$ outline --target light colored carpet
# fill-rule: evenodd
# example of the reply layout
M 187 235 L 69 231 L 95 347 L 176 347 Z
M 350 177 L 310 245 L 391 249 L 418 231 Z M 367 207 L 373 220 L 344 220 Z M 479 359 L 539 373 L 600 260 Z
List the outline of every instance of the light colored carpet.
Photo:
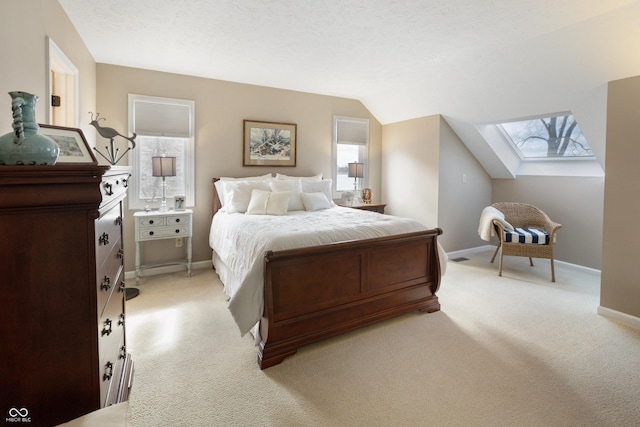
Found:
M 505 257 L 504 278 L 497 277 L 497 264 L 490 264 L 491 251 L 470 255 L 468 262 L 450 262 L 439 293 L 442 311 L 431 314 L 410 314 L 306 347 L 280 364 L 261 372 L 256 363 L 256 350 L 250 336 L 241 337 L 227 309 L 222 286 L 213 270 L 195 270 L 191 279 L 182 272 L 142 278 L 140 296 L 127 302 L 127 341 L 135 363 L 135 375 L 130 400 L 132 426 L 563 426 L 640 426 L 640 332 L 598 315 L 600 275 L 557 263 L 556 268 L 557 283 L 551 283 L 548 261 L 536 260 L 532 269 L 525 258 Z

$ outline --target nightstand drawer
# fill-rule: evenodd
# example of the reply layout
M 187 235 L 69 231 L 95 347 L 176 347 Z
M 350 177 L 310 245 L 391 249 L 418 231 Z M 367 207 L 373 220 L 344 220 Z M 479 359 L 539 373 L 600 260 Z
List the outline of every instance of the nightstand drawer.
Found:
M 160 226 L 161 227 L 165 225 L 165 217 L 161 216 L 150 216 L 146 217 L 142 217 L 138 219 L 138 222 L 139 226 L 144 227 L 156 227 Z
M 189 232 L 187 226 L 166 226 L 164 227 L 142 228 L 139 231 L 138 240 L 151 240 L 165 238 L 177 237 L 181 237 L 188 236 Z
M 166 224 L 167 226 L 178 225 L 188 225 L 190 216 L 186 214 L 176 214 L 178 215 L 167 216 L 166 219 Z

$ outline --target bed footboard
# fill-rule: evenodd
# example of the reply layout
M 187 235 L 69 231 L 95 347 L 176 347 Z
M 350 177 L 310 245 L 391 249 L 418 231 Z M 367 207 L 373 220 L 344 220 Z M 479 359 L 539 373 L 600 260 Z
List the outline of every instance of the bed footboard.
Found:
M 295 353 L 299 347 L 358 328 L 416 310 L 428 312 L 439 311 L 440 305 L 436 295 L 440 282 L 440 269 L 437 246 L 437 236 L 443 232 L 437 228 L 421 232 L 357 241 L 344 242 L 321 246 L 275 252 L 270 251 L 265 254 L 265 307 L 260 327 L 261 339 L 258 354 L 258 364 L 264 369 L 279 363 L 285 358 Z

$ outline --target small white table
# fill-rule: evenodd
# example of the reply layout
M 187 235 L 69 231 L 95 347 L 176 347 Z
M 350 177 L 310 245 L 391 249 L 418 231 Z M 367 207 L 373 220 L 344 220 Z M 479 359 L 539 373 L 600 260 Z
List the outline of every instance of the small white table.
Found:
M 191 276 L 192 244 L 192 210 L 187 209 L 178 211 L 173 210 L 161 212 L 162 211 L 142 211 L 134 213 L 135 227 L 136 257 L 135 255 L 136 282 L 138 285 L 141 275 L 141 269 L 163 265 L 183 264 L 186 265 L 188 275 Z M 176 238 L 186 238 L 187 257 L 185 261 L 179 261 L 147 266 L 140 266 L 140 242 L 167 239 L 174 239 Z

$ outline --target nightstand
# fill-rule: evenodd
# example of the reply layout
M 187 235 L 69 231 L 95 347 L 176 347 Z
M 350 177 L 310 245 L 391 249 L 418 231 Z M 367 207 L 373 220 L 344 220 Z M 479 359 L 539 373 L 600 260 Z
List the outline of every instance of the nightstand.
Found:
M 186 260 L 154 265 L 153 266 L 181 264 L 185 264 L 190 277 L 191 275 L 192 245 L 192 210 L 187 209 L 183 211 L 143 211 L 134 213 L 135 227 L 136 257 L 135 255 L 136 281 L 138 285 L 140 278 L 142 269 L 152 267 L 152 266 L 140 266 L 141 242 L 157 240 L 181 238 L 186 238 Z
M 362 204 L 350 206 L 347 206 L 343 205 L 343 206 L 352 208 L 356 209 L 365 210 L 371 211 L 383 214 L 386 206 L 386 204 L 376 203 L 371 203 L 367 204 Z

